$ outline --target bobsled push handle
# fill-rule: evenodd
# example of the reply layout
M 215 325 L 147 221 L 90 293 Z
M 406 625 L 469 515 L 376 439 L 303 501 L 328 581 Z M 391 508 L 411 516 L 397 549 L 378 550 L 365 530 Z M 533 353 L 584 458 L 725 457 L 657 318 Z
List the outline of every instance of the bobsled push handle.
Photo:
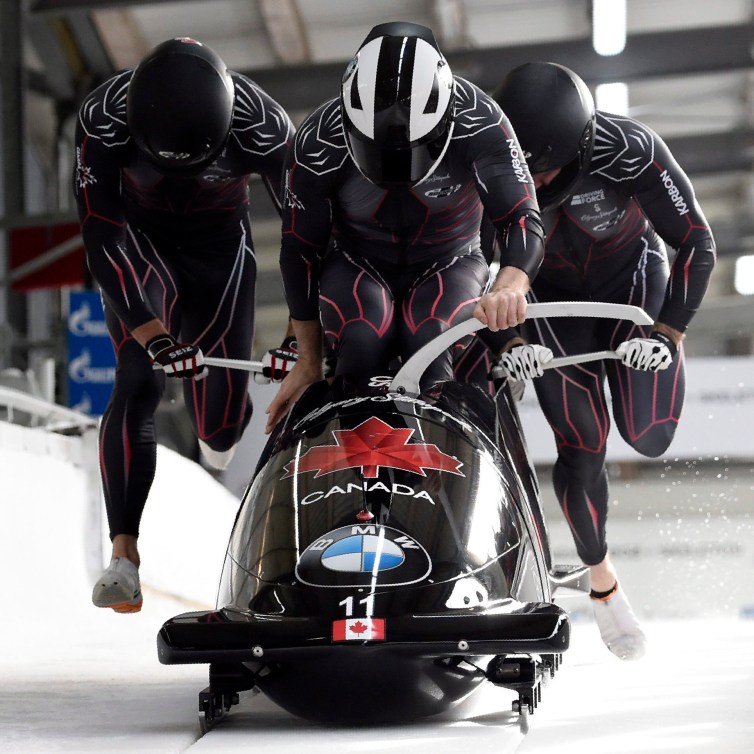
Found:
M 402 367 L 391 383 L 389 391 L 412 395 L 419 395 L 419 382 L 426 368 L 448 348 L 461 338 L 485 327 L 479 320 L 472 318 L 452 327 L 432 340 L 416 352 Z M 552 317 L 587 317 L 629 320 L 638 325 L 652 325 L 654 320 L 640 307 L 631 305 L 600 302 L 550 302 L 528 304 L 526 319 L 534 319 Z M 587 355 L 567 356 L 552 361 L 547 367 L 554 368 L 572 363 L 607 358 L 618 358 L 611 350 Z
M 261 374 L 263 370 L 263 366 L 261 361 L 252 361 L 226 358 L 210 357 L 205 356 L 204 363 L 209 366 L 229 368 Z
M 606 350 L 577 354 L 554 358 L 542 366 L 543 370 L 555 369 L 566 366 L 608 359 L 618 359 L 621 357 L 614 351 Z
M 259 374 L 263 374 L 263 365 L 261 361 L 257 361 L 234 359 L 229 358 L 209 357 L 204 356 L 204 364 L 208 366 L 240 370 Z M 152 367 L 155 371 L 161 370 L 163 367 L 155 362 Z

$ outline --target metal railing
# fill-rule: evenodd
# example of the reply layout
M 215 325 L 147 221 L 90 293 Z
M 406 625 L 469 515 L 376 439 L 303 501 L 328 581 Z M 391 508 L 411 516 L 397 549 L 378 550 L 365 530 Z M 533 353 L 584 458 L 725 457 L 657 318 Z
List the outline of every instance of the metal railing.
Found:
M 0 407 L 6 408 L 8 421 L 14 423 L 14 412 L 22 412 L 28 414 L 32 417 L 32 426 L 43 428 L 50 431 L 69 433 L 72 431 L 81 433 L 87 429 L 96 428 L 98 423 L 96 419 L 80 412 L 47 401 L 16 389 L 0 386 Z

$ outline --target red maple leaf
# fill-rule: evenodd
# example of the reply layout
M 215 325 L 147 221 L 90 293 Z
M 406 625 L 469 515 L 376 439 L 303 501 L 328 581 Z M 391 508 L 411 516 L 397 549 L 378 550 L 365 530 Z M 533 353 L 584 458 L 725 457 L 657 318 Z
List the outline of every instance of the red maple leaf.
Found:
M 367 630 L 367 626 L 360 621 L 359 621 L 349 626 L 349 631 L 352 633 L 359 634 L 363 633 Z
M 406 428 L 394 428 L 377 418 L 372 417 L 351 430 L 332 430 L 337 444 L 313 447 L 306 451 L 298 460 L 298 466 L 294 460 L 286 464 L 284 478 L 292 475 L 296 472 L 317 471 L 315 477 L 349 468 L 362 467 L 364 478 L 377 478 L 379 467 L 394 468 L 426 476 L 425 468 L 434 469 L 462 475 L 459 470 L 462 462 L 440 451 L 436 445 L 427 443 L 407 443 L 415 430 Z

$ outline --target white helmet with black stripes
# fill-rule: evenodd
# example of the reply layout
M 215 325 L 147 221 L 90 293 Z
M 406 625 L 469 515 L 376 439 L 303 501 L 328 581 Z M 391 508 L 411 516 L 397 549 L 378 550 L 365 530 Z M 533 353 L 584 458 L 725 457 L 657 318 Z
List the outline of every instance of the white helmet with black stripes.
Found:
M 342 80 L 341 103 L 343 126 L 348 150 L 357 167 L 368 180 L 383 187 L 412 186 L 420 183 L 432 173 L 442 158 L 449 144 L 453 129 L 454 101 L 454 82 L 450 67 L 438 47 L 431 30 L 421 25 L 404 22 L 393 22 L 375 26 L 369 34 L 348 66 Z

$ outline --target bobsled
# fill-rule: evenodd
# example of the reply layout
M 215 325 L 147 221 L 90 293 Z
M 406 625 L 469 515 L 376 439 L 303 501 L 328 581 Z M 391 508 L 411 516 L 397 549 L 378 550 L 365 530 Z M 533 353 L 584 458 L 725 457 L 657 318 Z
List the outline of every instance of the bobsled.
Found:
M 358 384 L 342 378 L 313 385 L 272 433 L 243 498 L 227 547 L 216 609 L 181 614 L 165 622 L 158 634 L 158 657 L 163 664 L 208 663 L 209 685 L 199 696 L 200 725 L 205 732 L 239 701 L 240 691 L 261 692 L 289 713 L 314 721 L 333 723 L 397 722 L 434 715 L 458 704 L 486 682 L 509 689 L 523 730 L 541 697 L 542 680 L 555 673 L 569 644 L 569 617 L 552 600 L 557 586 L 586 587 L 585 567 L 552 566 L 536 476 L 509 387 L 503 383 L 494 398 L 476 386 L 447 381 L 422 392 L 419 387 L 423 370 L 453 342 L 482 326 L 474 319 L 450 329 L 409 359 L 395 375 L 375 376 Z

